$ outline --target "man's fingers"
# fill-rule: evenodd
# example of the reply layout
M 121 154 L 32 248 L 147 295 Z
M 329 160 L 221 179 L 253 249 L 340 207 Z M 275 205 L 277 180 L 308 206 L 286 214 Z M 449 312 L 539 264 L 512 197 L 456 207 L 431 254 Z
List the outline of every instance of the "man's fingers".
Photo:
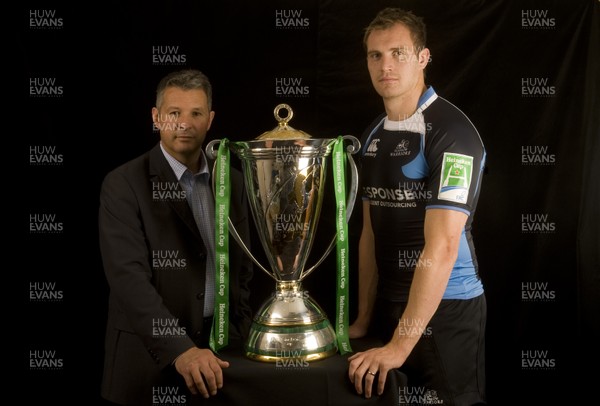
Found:
M 210 363 L 210 371 L 206 372 L 208 376 L 212 376 L 214 380 L 214 391 L 213 388 L 213 380 L 208 381 L 209 387 L 209 391 L 210 389 L 212 395 L 216 395 L 217 389 L 221 389 L 223 386 L 223 374 L 222 367 L 227 367 L 228 363 L 223 361 L 218 358 L 214 358 L 216 359 Z
M 223 373 L 222 369 L 229 367 L 229 362 L 220 359 L 216 357 L 206 365 L 200 371 L 204 379 L 204 382 L 210 395 L 213 396 L 217 394 L 217 390 L 223 388 L 224 380 Z
M 358 356 L 350 362 L 348 372 L 350 380 L 354 385 L 355 389 L 358 394 L 364 394 L 366 398 L 370 398 L 373 391 L 373 383 L 376 379 L 379 371 L 379 363 L 371 357 L 366 357 L 369 359 L 365 359 L 365 356 Z M 377 393 L 380 394 L 385 384 L 385 375 L 382 382 L 380 376 L 377 385 Z
M 191 375 L 184 375 L 184 379 L 187 387 L 190 391 L 192 394 L 196 395 L 198 392 L 196 388 L 195 383 Z
M 224 384 L 223 368 L 228 368 L 230 364 L 226 361 L 222 360 L 215 356 L 211 351 L 206 349 L 192 348 L 176 359 L 175 366 L 176 370 L 182 375 L 188 388 L 193 395 L 199 394 L 205 398 L 216 395 L 218 390 L 222 388 Z
M 361 372 L 360 368 L 356 369 L 356 370 L 353 375 L 353 382 L 356 390 L 358 394 L 362 394 L 363 392 L 363 380 L 364 372 Z
M 205 397 L 213 396 L 217 394 L 217 387 L 215 375 L 211 373 L 204 376 L 205 381 L 205 385 L 207 392 L 207 396 Z
M 387 374 L 388 370 L 384 368 L 380 368 L 382 369 L 379 372 L 379 376 L 377 390 L 378 395 L 382 394 L 384 390 L 387 377 Z
M 355 360 L 355 359 L 363 354 L 363 352 L 358 352 L 348 357 L 348 361 L 352 361 Z
M 209 392 L 206 386 L 203 378 L 201 372 L 197 369 L 192 371 L 192 376 L 194 381 L 195 387 L 200 394 L 205 398 L 209 398 Z
M 348 357 L 348 361 L 351 361 L 355 359 L 360 353 L 356 353 Z
M 364 376 L 364 393 L 366 398 L 370 398 L 372 396 L 373 388 L 373 382 L 377 379 L 379 372 L 379 367 L 375 365 L 371 364 L 365 371 Z M 380 375 L 378 379 L 381 379 Z M 384 380 L 385 383 L 385 377 Z
M 358 394 L 363 394 L 363 380 L 364 382 L 364 391 L 368 390 L 368 393 L 370 393 L 373 380 L 374 376 L 372 374 L 368 373 L 369 369 L 368 365 L 366 363 L 362 363 L 356 370 L 353 375 L 355 388 Z
M 228 368 L 230 364 L 229 363 L 228 361 L 225 361 L 218 358 L 216 358 L 220 368 Z
M 355 373 L 362 363 L 362 358 L 358 358 L 361 354 L 362 353 L 358 353 L 351 356 L 348 360 L 350 361 L 349 366 L 348 373 L 350 381 L 354 384 L 355 382 Z

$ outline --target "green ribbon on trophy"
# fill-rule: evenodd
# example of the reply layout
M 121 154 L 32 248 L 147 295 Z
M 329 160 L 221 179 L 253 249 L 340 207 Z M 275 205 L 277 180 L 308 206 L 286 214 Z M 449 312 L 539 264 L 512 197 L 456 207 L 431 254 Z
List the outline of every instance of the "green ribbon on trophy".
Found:
M 222 139 L 219 145 L 216 163 L 215 196 L 215 277 L 214 281 L 215 295 L 215 302 L 213 323 L 209 343 L 211 349 L 216 352 L 228 345 L 229 311 L 229 234 L 230 182 L 229 174 L 230 166 L 230 157 L 228 139 Z
M 350 346 L 348 330 L 349 322 L 349 251 L 347 218 L 345 177 L 346 167 L 346 158 L 344 150 L 344 139 L 340 135 L 334 144 L 333 149 L 333 174 L 336 203 L 336 210 L 337 216 L 336 220 L 337 238 L 336 242 L 337 264 L 337 282 L 336 305 L 336 324 L 335 328 L 338 346 L 339 350 L 342 355 L 352 351 Z

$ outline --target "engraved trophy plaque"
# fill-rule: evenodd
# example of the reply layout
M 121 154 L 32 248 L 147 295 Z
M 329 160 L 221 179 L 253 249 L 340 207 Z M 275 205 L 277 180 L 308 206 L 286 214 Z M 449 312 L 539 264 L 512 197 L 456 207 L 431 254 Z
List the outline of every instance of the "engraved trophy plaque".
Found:
M 326 168 L 335 143 L 344 148 L 346 152 L 338 154 L 350 163 L 351 181 L 349 192 L 341 199 L 347 202 L 340 223 L 348 223 L 357 193 L 358 173 L 351 155 L 359 151 L 360 143 L 354 136 L 341 136 L 337 138 L 313 138 L 309 135 L 288 125 L 293 115 L 291 107 L 283 103 L 275 107 L 274 114 L 279 126 L 250 141 L 238 142 L 228 142 L 228 147 L 241 161 L 249 203 L 259 238 L 271 270 L 267 270 L 252 254 L 229 221 L 229 230 L 237 242 L 258 267 L 275 280 L 275 291 L 255 314 L 245 349 L 247 356 L 252 359 L 269 362 L 286 358 L 302 359 L 308 361 L 322 359 L 334 354 L 340 349 L 339 336 L 344 334 L 342 320 L 336 320 L 335 330 L 321 308 L 302 286 L 302 281 L 319 266 L 335 246 L 340 237 L 340 229 L 335 233 L 331 242 L 315 265 L 305 270 L 306 263 L 313 244 L 321 210 L 325 188 Z M 217 155 L 214 149 L 225 140 L 213 140 L 206 146 L 207 155 L 214 159 Z M 342 279 L 338 264 L 338 281 L 347 286 L 347 269 L 343 269 Z M 347 293 L 340 298 L 338 290 L 338 303 L 346 303 Z M 287 116 L 281 117 L 281 110 L 287 110 Z M 341 314 L 349 311 L 342 305 Z

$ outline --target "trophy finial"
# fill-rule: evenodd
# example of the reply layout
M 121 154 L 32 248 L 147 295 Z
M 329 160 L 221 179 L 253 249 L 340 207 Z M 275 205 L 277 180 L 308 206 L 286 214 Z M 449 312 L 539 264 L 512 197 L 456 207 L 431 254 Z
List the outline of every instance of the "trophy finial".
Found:
M 293 118 L 293 111 L 291 107 L 287 104 L 283 103 L 278 105 L 277 105 L 274 110 L 274 115 L 276 120 L 278 121 L 279 125 L 285 127 L 289 121 Z M 281 110 L 286 110 L 288 114 L 284 117 L 283 117 L 279 114 Z
M 256 138 L 258 140 L 279 140 L 308 139 L 312 137 L 303 131 L 295 129 L 287 123 L 293 118 L 293 109 L 287 104 L 283 103 L 276 106 L 274 110 L 274 114 L 275 118 L 278 122 L 278 126 L 272 130 L 265 132 Z M 287 111 L 287 116 L 281 116 L 280 113 L 282 109 Z

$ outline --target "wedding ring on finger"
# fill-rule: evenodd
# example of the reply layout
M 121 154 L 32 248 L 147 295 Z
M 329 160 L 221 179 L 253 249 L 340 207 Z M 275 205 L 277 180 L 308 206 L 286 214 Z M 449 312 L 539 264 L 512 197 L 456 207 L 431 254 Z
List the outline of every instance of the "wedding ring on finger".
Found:
M 373 376 L 377 375 L 376 374 L 376 372 L 368 371 L 368 375 L 369 374 Z

